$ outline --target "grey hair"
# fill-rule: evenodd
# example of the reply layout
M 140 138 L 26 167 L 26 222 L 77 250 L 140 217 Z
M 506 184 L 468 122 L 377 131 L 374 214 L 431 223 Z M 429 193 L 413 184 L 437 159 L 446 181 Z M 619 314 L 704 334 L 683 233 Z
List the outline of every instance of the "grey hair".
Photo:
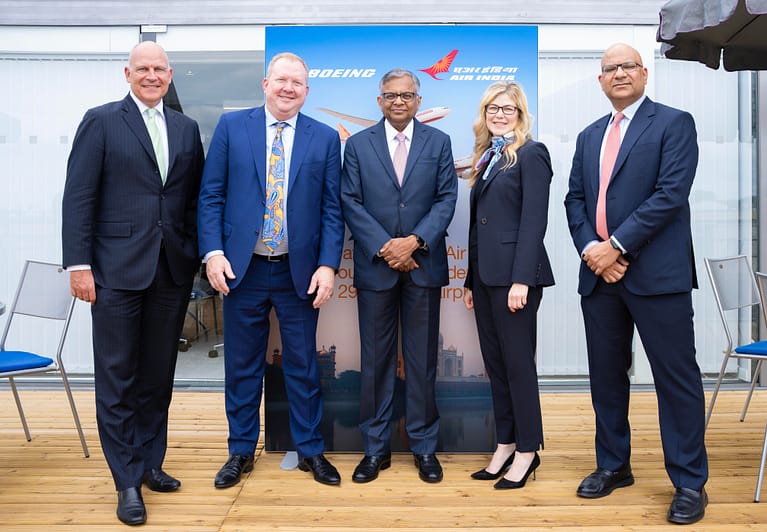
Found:
M 391 70 L 384 74 L 379 83 L 379 91 L 383 91 L 383 86 L 393 79 L 396 79 L 404 77 L 410 77 L 412 80 L 416 88 L 417 93 L 420 89 L 420 82 L 417 76 L 412 72 L 408 70 L 400 68 L 396 68 Z

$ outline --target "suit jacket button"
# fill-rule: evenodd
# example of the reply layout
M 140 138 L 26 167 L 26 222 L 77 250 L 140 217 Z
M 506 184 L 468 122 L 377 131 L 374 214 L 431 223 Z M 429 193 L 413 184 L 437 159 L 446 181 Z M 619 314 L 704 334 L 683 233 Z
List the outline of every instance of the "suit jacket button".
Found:
M 159 227 L 162 227 L 163 223 L 162 225 L 162 221 L 158 221 L 157 224 Z
M 485 217 L 481 218 L 480 223 L 484 225 L 487 224 L 487 218 L 483 218 Z
M 406 206 L 406 204 L 404 203 L 400 203 L 400 208 L 405 208 Z

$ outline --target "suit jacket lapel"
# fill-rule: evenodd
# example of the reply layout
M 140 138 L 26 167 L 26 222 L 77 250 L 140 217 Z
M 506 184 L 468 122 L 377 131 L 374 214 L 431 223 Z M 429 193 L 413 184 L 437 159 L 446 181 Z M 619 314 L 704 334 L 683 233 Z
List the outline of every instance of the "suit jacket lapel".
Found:
M 384 124 L 383 118 L 375 127 L 371 129 L 370 141 L 373 149 L 380 161 L 382 166 L 386 171 L 389 177 L 398 188 L 399 186 L 398 180 L 393 166 L 393 162 L 390 154 Z M 408 166 L 410 163 L 410 154 L 408 157 Z
M 313 135 L 313 129 L 310 124 L 300 112 L 296 122 L 296 129 L 294 133 L 293 144 L 292 150 L 290 156 L 290 163 L 287 196 L 293 190 L 293 186 L 298 178 L 301 165 L 311 143 L 311 138 Z
M 630 122 L 620 146 L 616 161 L 611 178 L 616 177 L 626 160 L 629 153 L 643 132 L 651 123 L 654 117 L 655 111 L 655 104 L 647 97 L 639 108 Z
M 149 133 L 143 118 L 131 96 L 127 95 L 123 101 L 122 109 L 124 118 L 129 128 L 135 135 L 150 159 L 157 165 L 156 158 Z
M 589 161 L 583 161 L 583 171 L 587 176 L 587 180 L 594 198 L 598 197 L 601 173 L 600 154 L 602 141 L 611 116 L 609 113 L 592 126 L 588 132 L 585 140 L 584 153 L 584 157 L 590 157 Z
M 403 178 L 403 187 L 406 183 L 415 163 L 418 159 L 425 146 L 430 135 L 429 130 L 418 121 L 413 119 L 414 123 L 413 134 L 408 152 L 407 162 L 405 172 Z
M 168 165 L 166 179 L 166 184 L 171 178 L 171 172 L 179 151 L 179 146 L 177 145 L 181 140 L 181 133 L 179 121 L 179 118 L 175 111 L 164 106 L 166 129 L 167 127 L 168 151 Z
M 250 146 L 256 172 L 255 181 L 260 193 L 261 198 L 265 198 L 265 189 L 267 168 L 266 157 L 266 129 L 265 114 L 263 106 L 254 109 L 245 120 L 245 127 Z

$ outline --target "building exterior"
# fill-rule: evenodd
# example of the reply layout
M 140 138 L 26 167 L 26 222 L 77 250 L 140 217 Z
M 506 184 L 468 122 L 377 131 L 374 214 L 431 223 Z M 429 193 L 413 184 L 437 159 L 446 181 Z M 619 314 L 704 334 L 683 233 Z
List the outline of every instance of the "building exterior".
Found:
M 129 88 L 120 74 L 130 48 L 141 39 L 155 40 L 167 49 L 174 69 L 174 81 L 184 112 L 199 122 L 206 147 L 221 112 L 262 104 L 261 79 L 264 71 L 265 27 L 269 25 L 361 25 L 444 24 L 537 25 L 539 29 L 539 95 L 538 138 L 550 148 L 554 170 L 547 241 L 558 285 L 546 293 L 540 316 L 538 361 L 540 378 L 555 381 L 583 381 L 587 366 L 576 282 L 578 259 L 570 241 L 562 205 L 576 136 L 583 127 L 610 109 L 596 82 L 601 51 L 612 42 L 623 41 L 640 50 L 651 73 L 647 91 L 653 99 L 691 111 L 696 121 L 701 152 L 699 169 L 692 195 L 693 224 L 700 289 L 694 293 L 699 363 L 707 376 L 718 372 L 723 342 L 721 328 L 702 259 L 743 253 L 753 257 L 756 270 L 767 268 L 764 240 L 766 218 L 759 193 L 767 176 L 767 142 L 759 133 L 767 128 L 767 90 L 765 74 L 712 71 L 699 64 L 673 61 L 660 57 L 655 37 L 661 0 L 619 0 L 607 3 L 596 0 L 523 2 L 518 0 L 488 0 L 479 6 L 471 1 L 339 0 L 331 5 L 301 0 L 287 4 L 273 0 L 183 1 L 27 1 L 0 1 L 0 166 L 4 174 L 0 182 L 0 246 L 4 252 L 4 268 L 0 270 L 0 300 L 10 302 L 24 258 L 60 260 L 60 207 L 66 163 L 75 130 L 86 108 L 123 97 Z M 69 371 L 87 376 L 92 372 L 89 315 L 84 305 L 78 305 L 65 353 Z M 453 377 L 482 373 L 464 370 L 461 344 L 450 337 L 448 349 L 441 346 L 440 376 Z M 639 344 L 633 373 L 636 382 L 652 381 Z M 739 322 L 743 342 L 753 335 L 753 317 L 743 315 Z M 751 370 L 747 362 L 732 362 L 732 376 L 748 380 Z M 333 347 L 323 355 L 331 358 L 335 377 L 336 353 Z M 41 331 L 26 331 L 32 344 Z

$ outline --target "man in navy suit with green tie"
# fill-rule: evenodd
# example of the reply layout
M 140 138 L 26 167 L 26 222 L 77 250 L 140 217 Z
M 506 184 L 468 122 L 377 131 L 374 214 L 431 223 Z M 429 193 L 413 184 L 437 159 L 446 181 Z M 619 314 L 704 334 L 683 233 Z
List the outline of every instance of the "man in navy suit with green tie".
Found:
M 142 481 L 150 490 L 167 492 L 179 489 L 180 482 L 161 470 L 167 446 L 167 427 L 178 344 L 194 276 L 199 267 L 196 227 L 197 202 L 204 155 L 197 123 L 162 104 L 173 75 L 164 50 L 154 42 L 142 42 L 133 49 L 124 73 L 132 90 L 124 99 L 88 110 L 78 128 L 69 159 L 63 202 L 63 265 L 69 270 L 73 296 L 91 304 L 93 339 L 96 412 L 100 441 L 118 492 L 117 516 L 128 525 L 142 525 L 147 518 L 141 491 Z

